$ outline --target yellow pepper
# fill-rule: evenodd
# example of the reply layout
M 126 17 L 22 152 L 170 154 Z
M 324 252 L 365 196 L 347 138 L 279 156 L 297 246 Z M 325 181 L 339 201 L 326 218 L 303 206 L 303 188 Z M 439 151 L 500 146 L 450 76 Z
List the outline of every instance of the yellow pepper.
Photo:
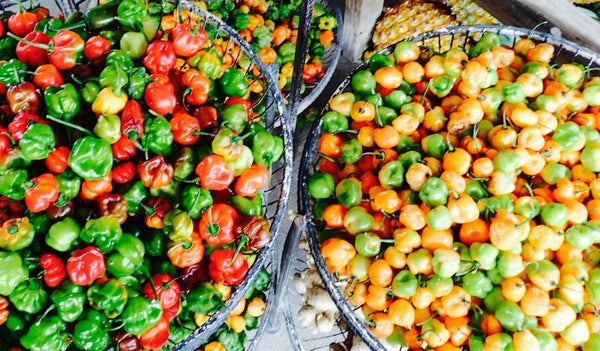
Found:
M 231 287 L 222 283 L 216 283 L 215 282 L 214 287 L 222 296 L 222 300 L 224 301 L 228 300 L 231 295 L 231 291 L 232 291 Z
M 228 317 L 226 321 L 234 332 L 239 333 L 240 333 L 244 330 L 246 326 L 246 322 L 245 318 L 239 315 L 234 315 L 236 316 L 232 316 Z
M 196 313 L 194 316 L 194 320 L 197 326 L 199 327 L 206 323 L 210 317 L 207 315 L 200 314 Z
M 285 87 L 287 83 L 287 79 L 283 74 L 279 74 L 278 87 L 281 90 Z
M 106 114 L 109 115 L 116 115 L 123 110 L 125 106 L 128 99 L 127 95 L 121 91 L 119 95 L 114 93 L 112 87 L 106 87 L 100 91 L 93 104 L 92 105 L 92 111 L 98 115 Z
M 353 93 L 349 92 L 345 92 L 337 95 L 332 98 L 329 103 L 330 109 L 341 114 L 345 116 L 349 116 L 351 112 L 353 104 L 355 103 L 356 99 Z
M 205 351 L 226 351 L 226 350 L 223 345 L 220 342 L 214 341 L 208 344 L 207 344 L 204 350 Z
M 293 74 L 293 62 L 286 62 L 281 68 L 281 74 L 287 78 L 291 78 Z

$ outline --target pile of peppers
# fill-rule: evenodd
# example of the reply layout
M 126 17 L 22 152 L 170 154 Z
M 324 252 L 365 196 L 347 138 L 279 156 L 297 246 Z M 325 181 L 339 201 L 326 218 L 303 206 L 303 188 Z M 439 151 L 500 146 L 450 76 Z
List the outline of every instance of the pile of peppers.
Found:
M 214 313 L 245 278 L 257 252 L 270 243 L 270 223 L 263 215 L 262 192 L 270 186 L 272 168 L 283 155 L 283 139 L 265 129 L 262 119 L 266 106 L 258 94 L 256 78 L 233 66 L 224 64 L 214 48 L 214 29 L 170 2 L 110 1 L 67 18 L 50 16 L 48 9 L 37 7 L 15 13 L 5 12 L 0 16 L 0 237 L 0 348 L 18 350 L 150 350 L 169 349 L 193 333 L 197 321 Z M 263 271 L 247 299 L 254 298 L 270 281 Z M 224 325 L 225 331 L 241 332 L 239 320 L 235 326 Z M 226 350 L 238 350 L 238 344 L 222 342 Z M 250 315 L 245 325 L 255 323 Z
M 296 39 L 300 19 L 299 17 L 302 0 L 267 1 L 263 0 L 247 0 L 243 1 L 223 0 L 208 0 L 206 4 L 207 9 L 225 21 L 234 28 L 238 30 L 240 35 L 248 42 L 265 64 L 276 63 L 279 68 L 279 76 L 278 87 L 285 92 L 290 92 L 293 70 L 293 64 L 296 51 Z M 332 14 L 320 3 L 315 2 L 307 46 L 307 57 L 302 77 L 303 81 L 301 91 L 304 92 L 305 84 L 315 85 L 324 74 L 325 70 L 320 60 L 325 54 L 328 47 L 334 45 L 336 38 L 337 18 Z

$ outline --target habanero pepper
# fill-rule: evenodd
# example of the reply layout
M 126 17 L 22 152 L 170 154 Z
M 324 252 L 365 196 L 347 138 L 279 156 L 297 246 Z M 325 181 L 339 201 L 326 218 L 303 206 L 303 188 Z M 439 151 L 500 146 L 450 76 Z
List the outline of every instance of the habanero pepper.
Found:
M 98 115 L 106 114 L 109 115 L 117 115 L 124 109 L 125 105 L 128 100 L 128 96 L 122 91 L 118 92 L 114 91 L 111 87 L 107 87 L 100 90 L 92 104 L 92 111 Z
M 49 229 L 45 239 L 47 245 L 57 251 L 61 252 L 65 252 L 70 250 L 73 243 L 78 237 L 81 229 L 79 223 L 71 217 L 67 217 L 61 221 L 55 222 Z
M 248 197 L 252 197 L 256 196 L 257 192 L 261 189 L 269 184 L 270 178 L 270 173 L 268 169 L 260 165 L 254 164 L 244 171 L 237 180 L 235 186 L 235 190 L 236 194 L 241 196 Z
M 19 41 L 35 47 L 47 50 L 50 63 L 54 64 L 58 69 L 63 70 L 75 67 L 76 64 L 80 63 L 83 55 L 83 51 L 85 43 L 83 39 L 75 32 L 68 30 L 60 30 L 50 41 L 48 44 L 35 43 L 18 37 L 11 33 L 8 33 L 8 35 Z
M 8 126 L 8 130 L 12 138 L 15 142 L 19 142 L 21 138 L 30 126 L 30 125 L 38 123 L 44 124 L 48 124 L 48 122 L 39 118 L 36 114 L 25 112 L 18 112 L 14 117 Z
M 30 45 L 25 42 L 20 42 L 16 45 L 15 54 L 19 60 L 27 65 L 37 67 L 48 63 L 48 54 L 45 49 Z M 46 45 L 51 41 L 51 37 L 39 31 L 32 31 L 25 36 L 24 39 L 31 42 Z
M 201 71 L 194 69 L 190 69 L 183 74 L 182 79 L 182 83 L 188 88 L 184 94 L 187 102 L 193 105 L 200 105 L 204 104 L 207 100 L 210 92 L 212 81 Z
M 147 85 L 144 94 L 144 99 L 149 108 L 158 114 L 162 116 L 172 112 L 177 104 L 177 100 L 175 95 L 168 84 L 162 83 L 156 81 Z
M 34 178 L 25 184 L 26 188 L 25 197 L 25 203 L 29 211 L 36 213 L 46 210 L 50 205 L 58 199 L 59 192 L 58 191 L 58 184 L 53 173 L 46 173 Z
M 44 253 L 40 258 L 39 263 L 41 268 L 44 269 L 44 280 L 47 286 L 53 288 L 60 284 L 66 276 L 66 272 L 64 262 L 57 256 L 52 253 Z
M 17 310 L 31 314 L 39 313 L 46 305 L 48 300 L 48 294 L 43 288 L 39 280 L 35 279 L 31 279 L 17 285 L 9 297 L 11 303 Z
M 56 140 L 51 127 L 45 124 L 37 123 L 30 125 L 19 141 L 19 146 L 24 157 L 30 160 L 41 160 L 47 158 L 51 153 L 55 146 Z
M 51 299 L 56 307 L 58 316 L 65 322 L 74 322 L 82 313 L 84 308 L 84 304 L 86 300 L 86 296 L 83 292 L 83 288 L 67 280 L 61 283 L 51 294 Z
M 140 104 L 135 100 L 129 100 L 126 104 L 122 112 L 121 117 L 121 134 L 131 140 L 136 140 L 142 137 L 144 133 L 144 118 Z
M 80 109 L 79 94 L 73 84 L 68 83 L 60 86 L 51 86 L 46 89 L 44 93 L 44 98 L 47 108 L 47 113 L 53 117 L 68 121 L 78 113 Z
M 124 310 L 127 300 L 127 290 L 118 280 L 103 278 L 99 278 L 89 287 L 86 294 L 90 306 L 96 310 L 103 311 L 106 316 L 110 318 L 114 318 L 120 315 Z
M 237 211 L 233 207 L 226 204 L 215 204 L 205 210 L 198 224 L 198 230 L 201 238 L 209 245 L 225 245 L 233 242 L 234 238 L 233 231 L 235 223 L 238 217 Z
M 174 50 L 173 44 L 170 41 L 158 40 L 151 43 L 146 50 L 146 56 L 143 61 L 144 66 L 149 69 L 152 74 L 157 73 L 168 74 L 171 69 L 175 67 L 177 56 Z
M 120 190 L 123 197 L 127 203 L 128 211 L 131 213 L 135 213 L 139 210 L 140 206 L 149 196 L 147 188 L 143 184 L 139 179 L 135 181 L 127 184 Z
M 176 142 L 182 145 L 192 145 L 197 141 L 200 135 L 200 125 L 198 119 L 188 114 L 182 106 L 176 106 L 173 112 L 173 117 L 170 121 L 171 129 L 175 142 Z
M 182 199 L 181 202 L 182 207 L 186 212 L 191 219 L 199 218 L 206 208 L 210 207 L 213 203 L 213 199 L 210 190 L 201 187 L 193 184 L 190 184 L 184 188 L 181 194 Z
M 230 128 L 238 134 L 242 133 L 248 123 L 247 118 L 247 111 L 243 104 L 237 103 L 225 107 L 219 112 L 218 116 L 222 121 L 221 125 L 226 126 Z
M 110 50 L 111 46 L 110 41 L 102 36 L 97 35 L 89 38 L 85 43 L 83 51 L 84 56 L 90 61 L 91 61 L 101 56 Z
M 22 3 L 18 3 L 20 8 L 19 12 L 11 15 L 8 19 L 7 24 L 8 30 L 18 36 L 22 37 L 33 30 L 39 19 L 36 14 L 30 11 L 24 11 Z
M 111 169 L 113 164 L 113 159 L 110 144 L 102 139 L 89 136 L 77 139 L 73 145 L 69 159 L 69 166 L 79 176 L 86 180 L 92 180 L 101 179 L 107 176 Z
M 224 104 L 224 106 L 228 106 L 236 104 L 239 104 L 243 106 L 247 113 L 248 117 L 248 123 L 251 123 L 253 118 L 252 104 L 249 100 L 245 99 L 235 96 L 231 96 L 229 97 L 228 97 Z
M 222 127 L 214 138 L 211 144 L 213 153 L 222 156 L 224 160 L 228 162 L 233 161 L 240 157 L 243 152 L 243 142 L 242 144 L 243 137 L 238 136 L 231 128 L 227 127 Z
M 136 155 L 137 149 L 134 142 L 125 136 L 121 136 L 121 138 L 115 143 L 111 144 L 111 148 L 112 154 L 115 159 L 119 161 L 123 161 L 128 159 Z
M 191 219 L 186 212 L 179 209 L 172 209 L 164 215 L 163 233 L 171 240 L 185 240 L 192 234 L 193 230 L 193 223 Z
M 201 24 L 199 20 L 197 25 L 187 24 L 179 24 L 172 29 L 169 33 L 169 39 L 172 43 L 175 54 L 187 58 L 196 55 L 206 43 L 208 39 L 206 33 L 202 27 L 201 29 Z
M 270 232 L 270 223 L 261 215 L 242 215 L 236 222 L 234 229 L 234 233 L 240 242 L 243 235 L 247 237 L 246 249 L 252 251 L 257 251 L 267 246 L 271 239 Z
M 158 273 L 153 276 L 151 282 L 147 280 L 142 289 L 142 293 L 149 299 L 156 299 L 156 296 L 152 288 L 151 284 L 153 284 L 163 309 L 163 314 L 169 321 L 175 318 L 179 312 L 180 304 L 181 302 L 179 292 L 180 294 L 180 287 L 176 280 L 169 276 L 171 275 Z
M 88 220 L 82 229 L 79 234 L 80 239 L 85 242 L 94 245 L 103 252 L 111 252 L 122 236 L 122 230 L 117 219 L 107 216 L 101 216 L 103 217 Z
M 96 180 L 84 180 L 81 184 L 81 188 L 79 193 L 79 197 L 84 200 L 93 200 L 97 199 L 100 195 L 105 194 L 111 192 L 113 188 L 112 181 L 112 173 L 109 173 L 106 177 Z
M 204 245 L 198 233 L 193 232 L 188 238 L 170 242 L 168 248 L 167 255 L 174 266 L 181 268 L 189 267 L 200 262 L 202 260 L 204 253 Z
M 138 164 L 137 171 L 144 186 L 152 188 L 160 188 L 169 184 L 173 176 L 174 169 L 170 164 L 166 163 L 161 153 L 148 160 Z
M 240 252 L 241 249 L 246 242 L 245 240 L 240 240 L 237 249 L 231 249 L 225 250 L 217 249 L 210 255 L 209 272 L 210 276 L 217 282 L 229 285 L 239 285 L 244 279 L 248 271 L 248 263 Z
M 97 119 L 93 130 L 94 134 L 104 140 L 110 144 L 116 143 L 121 137 L 121 121 L 119 117 L 115 115 L 100 115 Z
M 156 300 L 152 300 L 142 297 L 133 297 L 128 299 L 126 307 L 122 315 L 122 319 L 124 323 L 123 329 L 127 332 L 137 336 L 141 335 L 157 323 L 158 323 L 161 318 L 163 313 L 161 303 Z
M 199 178 L 200 184 L 202 187 L 210 190 L 222 190 L 227 189 L 234 179 L 233 171 L 230 169 L 227 163 L 221 155 L 208 155 L 196 166 L 195 171 Z
M 143 207 L 146 212 L 144 219 L 145 224 L 150 228 L 163 229 L 164 225 L 164 218 L 167 212 L 171 209 L 171 205 L 169 201 L 164 198 L 160 197 L 151 197 L 146 203 Z
M 305 82 L 309 83 L 313 83 L 322 78 L 324 74 L 324 70 L 322 65 L 320 61 L 313 61 L 312 63 L 306 64 L 304 68 L 302 77 Z
M 48 169 L 49 170 L 54 173 L 62 173 L 67 169 L 68 165 L 68 158 L 70 154 L 70 149 L 65 146 L 60 146 L 51 151 L 45 160 L 45 164 Z
M 248 88 L 246 80 L 243 73 L 238 69 L 230 67 L 231 68 L 226 69 L 222 76 L 217 80 L 222 90 L 226 95 L 231 96 L 243 97 L 247 94 Z
M 170 329 L 170 320 L 164 316 L 164 311 L 163 315 L 159 321 L 151 327 L 139 337 L 141 348 L 151 350 L 156 350 L 160 349 L 169 341 Z
M 20 112 L 26 112 L 34 114 L 38 112 L 40 104 L 40 98 L 33 83 L 28 82 L 24 82 L 9 87 L 6 93 L 6 99 L 11 111 L 16 114 Z
M 132 180 L 136 173 L 136 167 L 134 163 L 130 161 L 121 163 L 114 167 L 111 172 L 113 177 L 114 181 L 119 184 L 123 184 L 127 183 Z
M 96 205 L 98 212 L 98 216 L 106 216 L 117 219 L 121 226 L 126 220 L 128 215 L 128 209 L 127 202 L 121 194 L 116 193 L 114 194 L 103 194 L 99 196 L 96 200 Z
M 87 248 L 75 250 L 67 262 L 66 266 L 69 277 L 72 282 L 78 285 L 85 286 L 91 283 L 103 275 L 104 275 L 106 268 L 103 254 L 94 246 L 85 247 Z
M 35 230 L 28 217 L 20 217 L 16 218 L 12 218 L 5 221 L 0 228 L 0 248 L 10 251 L 16 251 L 28 247 L 33 241 L 35 234 Z

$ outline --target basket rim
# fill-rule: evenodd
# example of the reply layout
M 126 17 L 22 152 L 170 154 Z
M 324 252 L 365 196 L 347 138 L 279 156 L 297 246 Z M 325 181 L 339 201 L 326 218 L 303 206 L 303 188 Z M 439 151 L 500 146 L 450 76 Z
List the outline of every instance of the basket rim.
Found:
M 320 251 L 316 228 L 312 221 L 314 213 L 310 203 L 311 198 L 308 189 L 308 183 L 314 163 L 314 151 L 318 146 L 318 141 L 321 131 L 323 114 L 328 110 L 328 103 L 321 111 L 319 118 L 314 122 L 310 130 L 303 150 L 301 164 L 306 166 L 301 168 L 298 182 L 299 192 L 298 205 L 299 213 L 303 214 L 305 218 L 307 236 L 309 247 L 319 274 L 326 289 L 348 324 L 349 328 L 372 350 L 387 350 L 372 334 L 337 287 L 335 278 L 328 271 Z M 599 54 L 589 49 L 560 37 L 526 28 L 496 25 L 472 25 L 470 26 L 459 26 L 443 28 L 413 36 L 405 40 L 419 43 L 432 38 L 460 34 L 467 34 L 463 40 L 465 43 L 470 39 L 470 35 L 490 32 L 510 36 L 526 36 L 535 41 L 548 43 L 559 47 L 554 56 L 558 56 L 565 49 L 576 56 L 587 60 L 590 67 L 593 63 L 600 64 L 600 58 Z M 345 91 L 350 84 L 351 77 L 357 72 L 368 68 L 368 60 L 362 62 L 353 69 L 332 93 L 330 98 Z M 392 53 L 395 43 L 377 52 L 385 55 Z

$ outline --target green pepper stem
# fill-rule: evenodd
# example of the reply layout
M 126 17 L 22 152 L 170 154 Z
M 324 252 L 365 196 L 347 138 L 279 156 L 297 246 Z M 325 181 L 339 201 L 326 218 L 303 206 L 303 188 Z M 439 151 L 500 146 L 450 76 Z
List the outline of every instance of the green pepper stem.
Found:
M 201 135 L 205 136 L 209 136 L 216 137 L 217 134 L 213 133 L 203 132 L 199 130 L 194 130 L 193 132 L 192 130 L 192 135 L 195 136 Z
M 142 203 L 140 203 L 140 205 L 145 211 L 148 216 L 154 216 L 152 215 L 156 214 L 156 209 L 153 207 L 148 206 Z
M 156 287 L 153 281 L 152 275 L 150 273 L 147 267 L 143 266 L 141 268 L 142 273 L 146 276 L 151 287 L 155 295 L 155 299 L 156 301 L 160 301 Z
M 337 165 L 339 163 L 336 160 L 328 156 L 321 153 L 319 153 L 318 156 L 327 160 L 331 162 L 332 162 Z
M 80 131 L 88 135 L 93 136 L 94 134 L 89 130 L 88 129 L 73 123 L 65 121 L 61 119 L 54 117 L 50 115 L 45 116 L 50 120 L 57 123 Z
M 419 103 L 422 104 L 424 104 L 423 103 L 432 83 L 433 78 L 430 78 L 430 79 L 427 84 L 423 94 L 421 98 Z
M 233 263 L 242 249 L 244 245 L 248 243 L 248 237 L 245 235 L 241 235 L 239 238 L 239 242 L 235 252 L 230 261 L 228 265 L 229 268 Z
M 199 181 L 199 177 L 197 177 L 193 179 L 189 180 L 177 177 L 173 177 L 173 179 L 179 182 L 181 182 L 191 184 L 195 184 Z
M 185 240 L 183 240 L 169 248 L 168 252 L 170 253 L 171 252 L 175 249 L 179 247 L 181 247 L 185 250 L 187 251 L 188 250 L 193 246 L 193 243 L 189 241 Z
M 25 205 L 24 205 L 20 202 L 16 200 L 8 198 L 2 198 L 4 199 L 0 199 L 0 203 L 1 202 L 11 203 L 16 205 L 23 209 L 25 209 Z
M 6 35 L 20 42 L 22 42 L 31 46 L 42 49 L 48 51 L 48 53 L 52 53 L 53 48 L 53 44 L 46 44 L 38 43 L 34 42 L 21 38 L 9 31 L 7 31 Z M 50 43 L 53 43 L 53 41 L 50 41 Z
M 69 30 L 85 28 L 86 26 L 85 22 L 78 22 L 60 28 L 60 30 Z

